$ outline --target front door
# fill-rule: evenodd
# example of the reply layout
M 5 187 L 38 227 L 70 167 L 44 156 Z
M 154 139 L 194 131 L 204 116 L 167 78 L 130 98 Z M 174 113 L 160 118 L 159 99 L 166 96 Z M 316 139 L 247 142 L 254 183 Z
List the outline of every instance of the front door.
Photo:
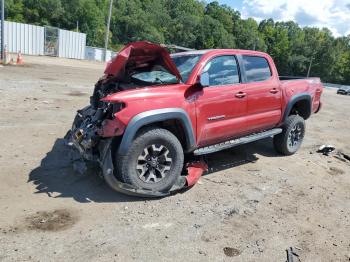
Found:
M 247 106 L 247 99 L 241 84 L 240 79 L 237 61 L 234 55 L 217 56 L 210 60 L 201 73 L 207 72 L 209 76 L 209 86 L 203 88 L 202 92 L 197 98 L 196 103 L 197 127 L 197 142 L 199 146 L 203 146 L 213 144 L 227 140 L 230 138 L 238 136 L 244 132 L 246 127 L 245 122 L 245 118 Z

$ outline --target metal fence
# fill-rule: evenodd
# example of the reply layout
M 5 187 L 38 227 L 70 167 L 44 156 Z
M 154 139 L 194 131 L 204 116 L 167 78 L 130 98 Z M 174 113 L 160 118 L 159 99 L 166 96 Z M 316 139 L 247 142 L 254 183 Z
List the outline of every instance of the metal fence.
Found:
M 86 46 L 86 34 L 77 32 L 69 31 L 53 27 L 46 26 L 46 27 L 32 25 L 20 23 L 5 21 L 4 37 L 5 41 L 6 50 L 11 53 L 16 53 L 20 51 L 22 54 L 33 55 L 43 55 L 60 57 L 64 58 L 83 59 L 99 61 L 103 61 L 103 57 L 104 49 L 102 48 Z M 111 50 L 107 50 L 106 59 L 108 62 L 117 54 Z M 0 34 L 1 32 L 1 26 L 0 28 Z
M 86 34 L 59 29 L 59 31 L 58 56 L 61 57 L 79 59 L 85 59 L 86 36 Z
M 46 55 L 78 59 L 85 59 L 86 34 L 64 30 L 52 27 L 44 27 L 32 25 L 13 22 L 5 21 L 4 28 L 4 40 L 7 51 L 11 53 L 16 53 L 20 51 L 24 54 L 33 55 Z
M 103 61 L 103 59 L 104 49 L 102 48 L 87 46 L 86 45 L 85 52 L 85 59 L 89 60 L 98 61 Z M 116 54 L 117 53 L 110 50 L 107 50 L 106 57 L 106 61 L 108 61 L 112 59 Z
M 59 38 L 59 29 L 54 27 L 45 27 L 45 31 L 44 48 L 44 54 L 50 56 L 58 56 Z
M 36 55 L 44 55 L 44 27 L 19 23 L 5 21 L 4 26 L 4 41 L 7 51 L 10 52 L 16 53 L 20 50 L 23 54 Z

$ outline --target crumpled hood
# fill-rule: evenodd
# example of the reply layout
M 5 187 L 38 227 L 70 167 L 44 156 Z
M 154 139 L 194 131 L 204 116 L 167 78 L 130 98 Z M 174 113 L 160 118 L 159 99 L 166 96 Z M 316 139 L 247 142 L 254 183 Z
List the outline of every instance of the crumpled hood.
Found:
M 170 73 L 176 76 L 180 82 L 182 78 L 176 66 L 172 60 L 169 54 L 165 48 L 159 45 L 150 42 L 144 41 L 130 43 L 123 48 L 114 59 L 109 62 L 108 63 L 104 72 L 107 75 L 111 75 L 122 78 L 125 73 L 126 69 L 131 69 L 142 68 L 146 64 L 151 62 L 155 65 L 160 65 Z

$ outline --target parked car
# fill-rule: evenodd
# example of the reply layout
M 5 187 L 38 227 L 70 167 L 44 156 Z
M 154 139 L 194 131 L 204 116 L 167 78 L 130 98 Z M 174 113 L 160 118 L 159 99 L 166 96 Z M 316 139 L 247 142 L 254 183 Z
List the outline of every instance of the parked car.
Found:
M 342 87 L 341 87 L 337 90 L 337 94 L 346 95 L 350 95 L 350 86 L 344 86 Z
M 71 130 L 67 137 L 74 146 L 86 160 L 98 161 L 102 169 L 104 177 L 109 185 L 116 189 L 115 180 L 127 184 L 133 188 L 161 192 L 167 192 L 178 180 L 184 167 L 184 155 L 203 155 L 272 136 L 275 149 L 283 155 L 292 155 L 300 148 L 305 134 L 305 121 L 314 113 L 318 112 L 321 106 L 320 98 L 323 88 L 319 78 L 295 79 L 280 80 L 274 62 L 268 54 L 256 51 L 220 49 L 191 51 L 169 55 L 164 47 L 148 42 L 135 42 L 127 45 L 106 67 L 104 76 L 97 82 L 89 105 L 78 111 Z

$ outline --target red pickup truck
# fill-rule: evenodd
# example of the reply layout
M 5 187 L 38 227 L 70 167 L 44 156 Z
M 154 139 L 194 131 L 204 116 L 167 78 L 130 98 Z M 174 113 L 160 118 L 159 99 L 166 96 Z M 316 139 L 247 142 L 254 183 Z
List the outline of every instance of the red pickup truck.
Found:
M 299 149 L 305 133 L 305 121 L 314 113 L 318 112 L 321 106 L 320 98 L 323 88 L 319 78 L 295 79 L 279 77 L 274 62 L 270 56 L 261 52 L 241 50 L 218 49 L 183 52 L 170 55 L 162 46 L 147 42 L 135 42 L 127 45 L 106 67 L 104 76 L 97 82 L 89 105 L 78 112 L 68 136 L 70 144 L 77 148 L 84 159 L 99 162 L 106 180 L 114 189 L 116 181 L 129 185 L 133 188 L 161 192 L 169 191 L 180 177 L 185 164 L 184 159 L 185 154 L 202 155 L 272 136 L 275 148 L 280 154 L 291 155 Z

